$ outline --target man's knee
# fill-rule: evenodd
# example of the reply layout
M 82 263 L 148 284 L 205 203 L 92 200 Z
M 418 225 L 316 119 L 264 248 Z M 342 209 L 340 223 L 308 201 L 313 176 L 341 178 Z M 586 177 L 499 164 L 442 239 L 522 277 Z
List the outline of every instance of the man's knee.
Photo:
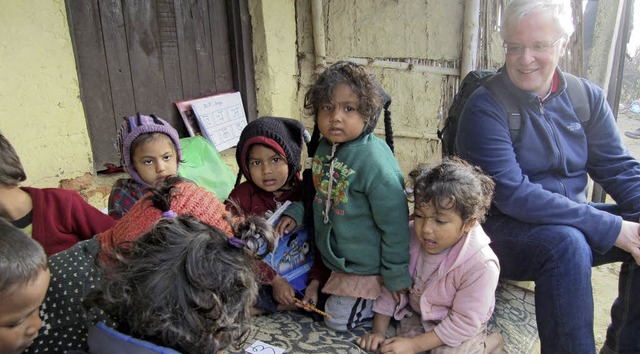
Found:
M 591 294 L 591 273 L 592 255 L 591 250 L 582 233 L 574 228 L 565 226 L 547 227 L 544 233 L 545 246 L 540 248 L 540 253 L 532 259 L 531 265 L 533 274 L 532 278 L 536 283 L 536 295 L 544 293 L 548 296 L 565 293 L 569 291 L 575 291 L 578 298 L 584 296 L 583 291 Z M 527 262 L 525 259 L 520 262 Z
M 579 230 L 573 227 L 562 225 L 544 225 L 532 229 L 527 242 L 524 246 L 527 250 L 530 259 L 520 259 L 518 262 L 530 263 L 530 266 L 544 272 L 544 269 L 554 272 L 590 272 L 592 260 L 592 251 L 583 233 Z M 562 269 L 569 266 L 572 270 Z
M 583 233 L 576 228 L 570 226 L 559 225 L 555 226 L 551 226 L 540 232 L 545 235 L 542 240 L 549 249 L 549 256 L 559 262 L 569 262 L 573 267 L 590 268 L 592 263 L 592 251 Z

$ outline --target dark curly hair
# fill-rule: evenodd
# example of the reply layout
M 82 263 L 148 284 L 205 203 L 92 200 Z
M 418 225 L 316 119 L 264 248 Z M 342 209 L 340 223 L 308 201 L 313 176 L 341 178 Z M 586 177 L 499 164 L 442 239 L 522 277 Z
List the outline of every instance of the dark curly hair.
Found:
M 257 297 L 259 285 L 254 267 L 255 259 L 261 259 L 273 249 L 274 237 L 271 226 L 263 218 L 249 217 L 233 226 L 235 238 L 231 238 L 222 231 L 187 215 L 163 218 L 148 232 L 126 247 L 116 247 L 108 265 L 104 263 L 106 274 L 101 287 L 87 296 L 84 302 L 85 308 L 97 307 L 103 310 L 119 324 L 118 330 L 131 336 L 186 353 L 216 353 L 234 344 L 239 345 L 243 343 L 250 327 L 250 310 Z
M 14 148 L 5 136 L 0 133 L 0 185 L 7 186 L 18 186 L 20 182 L 25 181 L 27 177 L 19 157 Z
M 483 221 L 490 207 L 495 184 L 491 178 L 484 174 L 482 170 L 457 157 L 445 158 L 439 165 L 420 165 L 409 173 L 410 180 L 407 194 L 410 200 L 417 206 L 433 202 L 437 208 L 448 210 L 453 209 L 459 214 L 463 222 L 466 223 L 473 219 Z
M 314 156 L 319 145 L 320 135 L 318 127 L 317 114 L 320 106 L 333 101 L 333 90 L 340 84 L 347 84 L 353 92 L 359 98 L 358 111 L 366 120 L 366 125 L 362 135 L 372 133 L 380 114 L 384 108 L 385 140 L 391 151 L 394 151 L 393 133 L 389 108 L 391 98 L 377 83 L 373 75 L 368 72 L 365 66 L 348 61 L 338 61 L 323 71 L 305 93 L 304 108 L 307 114 L 314 117 L 314 125 L 310 141 L 307 146 L 308 156 Z M 312 234 L 314 229 L 312 207 L 312 202 L 315 191 L 312 181 L 311 169 L 307 168 L 303 173 L 303 202 L 305 206 L 303 221 Z M 342 144 L 336 148 L 342 149 Z
M 332 65 L 321 73 L 315 82 L 308 90 L 305 95 L 304 102 L 304 107 L 307 114 L 315 117 L 321 105 L 333 101 L 332 93 L 337 85 L 346 83 L 359 98 L 359 102 L 358 111 L 368 122 L 379 113 L 382 102 L 382 96 L 378 90 L 372 75 L 368 73 L 364 66 L 347 61 L 339 61 Z

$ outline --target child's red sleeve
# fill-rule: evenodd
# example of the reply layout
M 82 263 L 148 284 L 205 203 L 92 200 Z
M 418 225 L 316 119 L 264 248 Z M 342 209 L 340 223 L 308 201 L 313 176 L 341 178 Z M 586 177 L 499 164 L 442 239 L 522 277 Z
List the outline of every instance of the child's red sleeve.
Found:
M 89 239 L 98 234 L 111 228 L 116 224 L 116 220 L 87 203 L 81 196 L 76 193 L 72 193 L 70 213 L 74 231 L 79 238 L 80 239 Z

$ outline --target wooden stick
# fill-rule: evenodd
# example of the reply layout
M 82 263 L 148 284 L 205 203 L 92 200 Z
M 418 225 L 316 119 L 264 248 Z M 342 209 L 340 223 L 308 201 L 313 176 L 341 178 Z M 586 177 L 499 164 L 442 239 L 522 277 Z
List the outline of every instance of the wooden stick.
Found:
M 320 310 L 314 306 L 312 305 L 303 303 L 300 299 L 294 297 L 294 301 L 300 304 L 304 307 L 309 309 L 319 314 L 328 318 L 332 318 L 330 317 L 332 316 Z

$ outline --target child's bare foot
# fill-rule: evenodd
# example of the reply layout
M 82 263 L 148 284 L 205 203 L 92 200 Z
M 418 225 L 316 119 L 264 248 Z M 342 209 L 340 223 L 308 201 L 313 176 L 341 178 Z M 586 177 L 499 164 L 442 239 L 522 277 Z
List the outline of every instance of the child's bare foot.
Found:
M 499 332 L 494 332 L 489 334 L 485 340 L 485 354 L 501 354 L 503 349 L 503 338 Z

